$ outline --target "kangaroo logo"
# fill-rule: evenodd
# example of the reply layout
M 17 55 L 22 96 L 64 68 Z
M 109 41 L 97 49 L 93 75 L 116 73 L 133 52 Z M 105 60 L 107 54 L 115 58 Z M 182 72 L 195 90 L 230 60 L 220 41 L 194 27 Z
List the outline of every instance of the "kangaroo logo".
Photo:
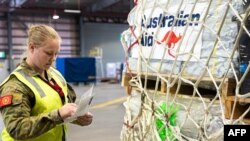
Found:
M 157 43 L 162 44 L 162 43 L 167 44 L 168 48 L 168 53 L 171 57 L 175 58 L 175 57 L 171 52 L 171 48 L 172 50 L 175 46 L 175 45 L 182 37 L 180 34 L 178 38 L 175 33 L 172 31 L 168 31 L 165 35 L 161 42 L 157 42 Z

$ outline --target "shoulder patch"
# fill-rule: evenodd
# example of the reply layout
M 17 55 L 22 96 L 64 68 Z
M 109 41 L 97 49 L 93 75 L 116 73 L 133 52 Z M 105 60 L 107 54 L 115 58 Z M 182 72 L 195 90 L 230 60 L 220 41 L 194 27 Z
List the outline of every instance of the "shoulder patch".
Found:
M 6 106 L 13 104 L 12 103 L 12 97 L 13 99 L 12 95 L 6 95 L 1 97 L 0 98 L 0 108 Z

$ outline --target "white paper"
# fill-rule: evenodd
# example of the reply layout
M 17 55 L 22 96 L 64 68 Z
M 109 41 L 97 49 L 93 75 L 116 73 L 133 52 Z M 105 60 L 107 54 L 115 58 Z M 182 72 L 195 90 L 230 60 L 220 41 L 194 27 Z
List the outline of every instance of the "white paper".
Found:
M 92 87 L 83 94 L 78 101 L 75 102 L 77 106 L 77 109 L 75 114 L 73 114 L 75 115 L 64 120 L 64 122 L 70 122 L 74 120 L 79 116 L 82 116 L 89 111 L 89 108 L 93 98 L 94 97 L 93 92 L 94 85 L 92 85 Z

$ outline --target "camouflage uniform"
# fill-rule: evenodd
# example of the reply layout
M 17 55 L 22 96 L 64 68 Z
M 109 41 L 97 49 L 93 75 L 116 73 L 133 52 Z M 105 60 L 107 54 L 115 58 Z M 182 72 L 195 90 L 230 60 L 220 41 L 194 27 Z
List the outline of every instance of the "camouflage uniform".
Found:
M 58 109 L 54 110 L 49 113 L 44 113 L 37 116 L 31 116 L 30 113 L 32 108 L 35 104 L 35 96 L 32 90 L 19 80 L 12 74 L 9 79 L 5 84 L 0 87 L 0 96 L 2 97 L 8 95 L 12 95 L 12 101 L 11 105 L 5 106 L 0 108 L 2 115 L 5 127 L 8 132 L 12 137 L 22 139 L 22 140 L 31 138 L 36 137 L 48 131 L 53 128 L 57 125 L 63 123 L 62 118 L 58 114 Z M 20 64 L 25 72 L 32 76 L 40 75 L 35 71 L 27 64 L 24 59 L 21 64 Z M 76 97 L 75 93 L 71 86 L 67 84 L 68 88 L 68 96 L 69 102 L 74 102 Z M 51 80 L 51 74 L 47 71 L 48 76 L 48 80 Z

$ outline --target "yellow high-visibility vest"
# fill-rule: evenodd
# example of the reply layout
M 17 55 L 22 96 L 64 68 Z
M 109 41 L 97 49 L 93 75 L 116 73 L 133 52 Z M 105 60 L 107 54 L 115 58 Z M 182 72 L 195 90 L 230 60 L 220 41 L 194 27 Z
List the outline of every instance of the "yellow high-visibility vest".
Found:
M 31 116 L 36 116 L 42 113 L 48 113 L 56 109 L 59 109 L 63 104 L 61 99 L 58 93 L 45 82 L 38 77 L 32 77 L 24 73 L 20 66 L 9 76 L 14 75 L 22 82 L 30 88 L 33 92 L 35 96 L 35 104 L 31 111 Z M 62 141 L 63 132 L 66 132 L 66 125 L 64 124 L 60 124 L 55 127 L 47 132 L 37 137 L 31 139 L 23 140 L 21 141 L 44 141 L 48 140 L 53 141 Z M 67 84 L 65 80 L 58 71 L 51 67 L 48 71 L 50 71 L 53 76 L 53 78 L 62 89 L 64 93 L 65 101 L 66 104 L 68 102 L 67 93 L 68 93 Z M 5 141 L 15 141 L 8 133 L 5 128 L 4 130 L 3 128 L 2 135 L 2 140 Z M 5 82 L 11 77 L 9 77 L 3 82 Z

